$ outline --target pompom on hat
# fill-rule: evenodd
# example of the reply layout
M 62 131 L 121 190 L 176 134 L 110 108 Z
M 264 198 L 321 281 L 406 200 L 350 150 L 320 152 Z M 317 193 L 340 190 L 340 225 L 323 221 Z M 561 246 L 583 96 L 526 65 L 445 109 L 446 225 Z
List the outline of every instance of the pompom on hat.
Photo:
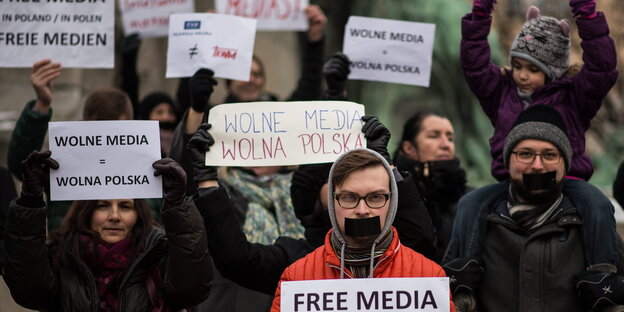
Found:
M 514 57 L 527 60 L 539 67 L 551 81 L 559 79 L 563 76 L 569 67 L 570 39 L 569 33 L 570 29 L 569 23 L 565 19 L 559 20 L 552 17 L 540 15 L 540 10 L 534 6 L 530 6 L 526 16 L 527 20 L 512 44 L 510 55 L 510 63 Z

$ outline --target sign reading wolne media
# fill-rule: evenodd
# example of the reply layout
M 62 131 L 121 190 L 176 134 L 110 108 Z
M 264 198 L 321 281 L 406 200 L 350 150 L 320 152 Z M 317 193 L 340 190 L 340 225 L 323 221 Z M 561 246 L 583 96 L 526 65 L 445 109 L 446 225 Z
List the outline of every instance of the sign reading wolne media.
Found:
M 38 0 L 34 1 L 0 0 L 0 67 L 31 67 L 36 61 L 46 58 L 50 58 L 66 67 L 101 68 L 112 68 L 114 64 L 114 1 L 110 0 Z
M 157 121 L 71 121 L 69 122 L 49 122 L 49 145 L 53 158 L 59 162 L 60 169 L 50 171 L 51 200 L 80 200 L 134 198 L 162 198 L 162 177 L 155 177 L 152 163 L 160 158 L 160 135 Z
M 119 4 L 123 26 L 124 34 L 139 33 L 141 37 L 162 37 L 167 36 L 169 27 L 169 15 L 176 13 L 190 13 L 194 12 L 194 5 L 193 0 L 119 0 Z
M 269 1 L 261 0 L 215 0 L 215 5 L 217 12 L 225 14 L 231 14 L 244 17 L 253 18 L 258 20 L 258 30 L 298 30 L 300 31 L 307 30 L 308 24 L 304 10 L 309 4 L 309 0 L 273 0 Z
M 351 312 L 360 311 L 409 312 L 450 312 L 449 278 L 445 277 L 429 277 L 427 278 L 375 278 L 353 279 L 339 279 L 281 282 L 281 288 L 280 307 L 282 312 L 304 312 L 347 311 Z
M 345 29 L 343 51 L 351 60 L 351 72 L 348 79 L 355 79 L 379 81 L 429 87 L 435 31 L 435 24 L 430 24 L 354 16 L 350 16 Z
M 199 68 L 209 68 L 214 71 L 216 77 L 238 80 L 248 81 L 250 76 L 252 59 L 256 28 L 256 20 L 237 16 L 211 13 L 196 13 L 192 14 L 174 14 L 170 16 L 166 78 L 183 77 L 191 77 Z
M 206 156 L 206 164 L 213 166 L 273 166 L 333 162 L 341 154 L 352 149 L 366 147 L 366 142 L 361 131 L 363 123 L 360 118 L 364 115 L 364 106 L 356 103 L 339 101 L 313 101 L 309 102 L 262 102 L 222 104 L 211 109 L 208 120 L 213 126 L 209 131 L 216 141 Z

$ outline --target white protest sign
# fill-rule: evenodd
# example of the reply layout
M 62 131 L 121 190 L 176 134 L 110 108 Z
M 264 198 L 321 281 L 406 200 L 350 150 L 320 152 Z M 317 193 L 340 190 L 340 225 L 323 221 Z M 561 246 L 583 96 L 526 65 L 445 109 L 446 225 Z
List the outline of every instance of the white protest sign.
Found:
M 445 277 L 429 277 L 427 278 L 378 278 L 295 281 L 281 283 L 281 312 L 353 311 L 416 312 L 450 311 L 449 279 Z
M 429 87 L 435 31 L 435 24 L 431 24 L 352 16 L 348 20 L 345 29 L 343 51 L 349 58 L 352 63 L 349 79 L 357 79 L 388 82 Z
M 250 76 L 252 59 L 256 28 L 256 20 L 229 15 L 208 13 L 197 13 L 195 14 L 172 14 L 170 18 L 166 77 L 190 77 L 199 69 L 203 67 L 212 69 L 217 77 L 237 80 L 248 81 Z
M 150 0 L 119 0 L 119 4 L 123 26 L 124 33 L 126 36 L 132 33 L 139 33 L 141 37 L 162 37 L 168 35 L 169 25 L 169 15 L 176 13 L 194 13 L 194 7 L 193 0 Z
M 114 68 L 114 1 L 97 0 L 69 1 L 32 0 L 28 1 L 0 0 L 0 67 L 31 67 L 35 62 L 45 58 L 50 58 L 55 62 L 60 62 L 63 67 L 100 68 Z
M 360 117 L 364 115 L 364 106 L 353 102 L 333 101 L 311 101 L 309 102 L 261 102 L 226 104 L 218 105 L 210 110 L 209 121 L 213 126 L 209 131 L 216 141 L 206 156 L 206 164 L 214 166 L 272 166 L 332 162 L 341 154 L 351 149 L 367 147 L 361 129 L 363 123 Z
M 160 158 L 160 135 L 157 121 L 72 121 L 70 122 L 49 122 L 49 145 L 53 158 L 59 162 L 60 168 L 50 172 L 51 200 L 82 200 L 132 198 L 162 198 L 162 177 L 155 177 L 152 163 Z
M 268 1 L 262 0 L 215 0 L 215 7 L 219 13 L 228 14 L 258 19 L 258 30 L 266 30 L 270 31 L 279 30 L 293 30 L 300 31 L 307 30 L 308 26 L 307 18 L 303 10 L 309 5 L 309 0 L 272 0 Z

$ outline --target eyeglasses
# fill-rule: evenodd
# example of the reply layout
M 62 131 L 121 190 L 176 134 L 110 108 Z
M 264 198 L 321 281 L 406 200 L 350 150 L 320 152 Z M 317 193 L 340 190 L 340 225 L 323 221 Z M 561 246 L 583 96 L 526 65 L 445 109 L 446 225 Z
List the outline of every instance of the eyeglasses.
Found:
M 531 151 L 519 151 L 517 152 L 512 152 L 512 154 L 515 154 L 518 162 L 526 164 L 531 164 L 535 160 L 536 156 L 540 156 L 541 160 L 544 164 L 554 165 L 559 163 L 562 155 L 557 152 L 550 152 L 552 151 L 542 153 L 538 153 Z
M 378 208 L 382 208 L 386 203 L 390 197 L 391 193 L 383 194 L 369 194 L 364 196 L 360 196 L 356 194 L 348 193 L 343 194 L 336 194 L 335 198 L 340 206 L 347 209 L 352 209 L 357 207 L 362 199 L 364 199 L 367 206 L 374 209 Z

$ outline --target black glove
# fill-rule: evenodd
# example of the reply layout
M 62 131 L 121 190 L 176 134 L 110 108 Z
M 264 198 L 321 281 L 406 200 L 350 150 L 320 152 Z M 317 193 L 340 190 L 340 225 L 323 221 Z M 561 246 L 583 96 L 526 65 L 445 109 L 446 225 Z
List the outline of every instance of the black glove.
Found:
M 202 68 L 197 71 L 189 81 L 189 91 L 191 99 L 191 107 L 196 111 L 202 113 L 206 111 L 208 105 L 208 101 L 213 91 L 215 85 L 217 85 L 217 81 L 213 77 L 214 73 L 211 69 Z
M 327 183 L 330 169 L 331 169 L 331 163 L 325 164 L 302 165 L 293 173 L 292 178 L 290 191 L 295 214 L 299 220 L 302 220 L 303 218 L 314 214 L 314 209 L 319 198 L 319 193 L 323 185 Z
M 360 117 L 365 123 L 362 128 L 362 131 L 367 141 L 367 148 L 371 149 L 378 153 L 386 159 L 390 165 L 392 165 L 392 161 L 390 156 L 387 150 L 387 146 L 391 137 L 390 131 L 379 121 L 377 117 L 369 115 Z
M 211 146 L 216 142 L 208 131 L 211 127 L 211 123 L 203 123 L 198 129 L 189 141 L 186 148 L 190 152 L 193 165 L 194 177 L 194 181 L 198 182 L 210 180 L 217 180 L 218 177 L 216 167 L 208 166 L 205 165 L 206 152 L 209 152 Z
M 154 162 L 152 166 L 155 170 L 154 175 L 158 176 L 162 175 L 163 190 L 165 202 L 165 207 L 175 207 L 181 205 L 184 201 L 186 189 L 186 173 L 180 165 L 171 158 L 164 158 Z
M 325 99 L 330 100 L 346 100 L 346 83 L 350 70 L 349 66 L 350 62 L 347 56 L 340 52 L 336 52 L 324 65 L 323 72 L 327 85 L 327 89 L 325 93 Z
M 450 286 L 451 292 L 454 297 L 456 293 L 464 291 L 469 291 L 473 293 L 476 293 L 480 286 L 483 279 L 484 269 L 479 259 L 472 257 L 468 257 L 464 258 L 457 258 L 447 263 L 442 266 L 450 280 Z
M 33 151 L 25 160 L 21 162 L 22 168 L 22 187 L 21 191 L 23 195 L 34 197 L 41 197 L 43 193 L 44 187 L 49 179 L 49 169 L 58 169 L 59 165 L 57 161 L 50 157 L 51 155 L 51 151 Z
M 575 274 L 572 278 L 579 297 L 584 307 L 589 311 L 599 311 L 604 308 L 610 306 L 624 304 L 624 277 L 613 273 L 608 273 L 597 271 L 584 271 Z
M 123 56 L 136 55 L 138 52 L 139 48 L 141 44 L 141 39 L 138 33 L 133 33 L 123 38 L 120 49 L 120 54 Z

